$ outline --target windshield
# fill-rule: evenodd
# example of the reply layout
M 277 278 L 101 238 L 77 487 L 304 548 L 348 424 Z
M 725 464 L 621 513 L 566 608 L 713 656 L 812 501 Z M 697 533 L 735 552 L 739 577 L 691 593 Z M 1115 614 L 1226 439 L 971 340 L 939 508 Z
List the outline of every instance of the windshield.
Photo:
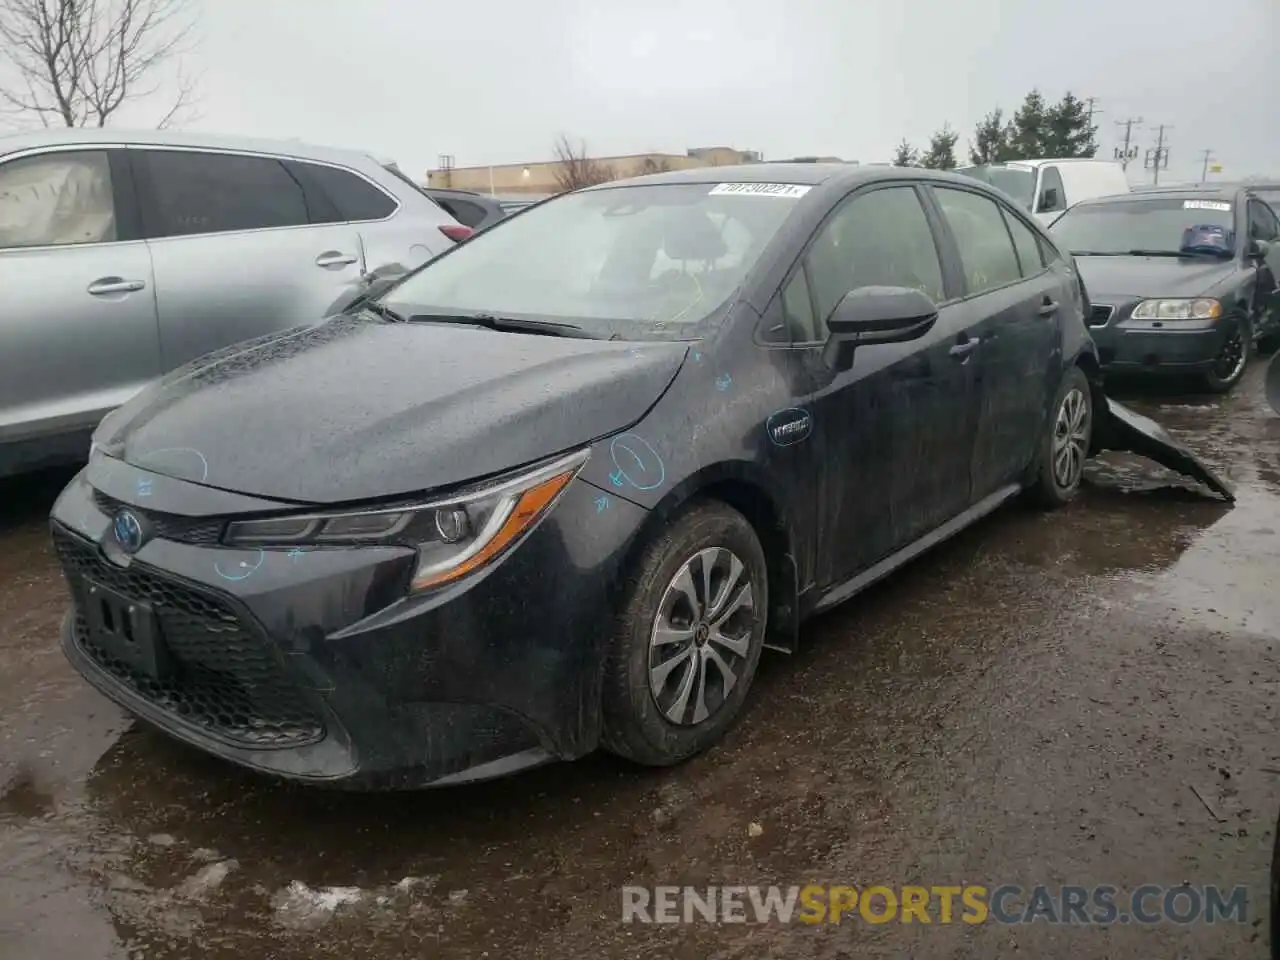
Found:
M 685 183 L 606 188 L 562 195 L 505 221 L 433 261 L 386 294 L 385 301 L 401 314 L 481 314 L 572 323 L 593 335 L 626 339 L 685 339 L 704 335 L 703 326 L 733 297 L 765 247 L 809 188 L 795 185 Z
M 957 172 L 986 183 L 1002 191 L 1026 208 L 1031 208 L 1034 196 L 1035 176 L 1033 171 L 1019 168 L 989 165 L 981 165 L 961 168 Z
M 1128 199 L 1080 205 L 1068 210 L 1048 230 L 1058 244 L 1077 255 L 1094 254 L 1125 254 L 1135 251 L 1176 255 L 1188 253 L 1230 254 L 1234 249 L 1234 226 L 1232 205 L 1228 202 L 1211 198 Z

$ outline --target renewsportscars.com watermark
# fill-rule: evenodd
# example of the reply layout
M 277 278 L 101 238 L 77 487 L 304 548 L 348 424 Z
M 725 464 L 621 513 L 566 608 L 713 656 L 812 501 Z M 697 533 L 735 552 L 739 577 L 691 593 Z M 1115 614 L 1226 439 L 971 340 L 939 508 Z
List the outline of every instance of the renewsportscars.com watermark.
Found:
M 954 885 L 889 887 L 877 885 L 860 888 L 842 885 L 768 886 L 626 886 L 622 888 L 622 921 L 626 923 L 839 923 L 843 922 L 949 924 L 1024 924 L 1035 923 L 1091 925 L 1180 923 L 1248 923 L 1249 905 L 1248 888 L 1182 885 L 1174 887 L 1146 884 L 1127 892 L 1110 885 L 1048 887 Z

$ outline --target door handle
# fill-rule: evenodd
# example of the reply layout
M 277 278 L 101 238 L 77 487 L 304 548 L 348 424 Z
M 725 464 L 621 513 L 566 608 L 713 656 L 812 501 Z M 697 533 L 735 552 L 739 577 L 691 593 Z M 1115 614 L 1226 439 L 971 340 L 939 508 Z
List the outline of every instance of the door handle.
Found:
M 119 277 L 104 277 L 90 284 L 87 288 L 87 292 L 92 295 L 99 296 L 112 294 L 136 292 L 144 289 L 146 285 L 144 281 L 138 280 L 125 280 Z
M 1046 297 L 1043 303 L 1038 310 L 1039 316 L 1048 316 L 1056 312 L 1059 307 L 1059 303 Z
M 317 266 L 324 268 L 344 266 L 350 265 L 357 262 L 357 257 L 337 251 L 327 251 L 317 256 L 315 262 Z
M 980 343 L 980 339 L 975 337 L 962 342 L 958 342 L 949 349 L 949 355 L 953 358 L 963 361 L 968 359 L 969 355 L 977 348 Z

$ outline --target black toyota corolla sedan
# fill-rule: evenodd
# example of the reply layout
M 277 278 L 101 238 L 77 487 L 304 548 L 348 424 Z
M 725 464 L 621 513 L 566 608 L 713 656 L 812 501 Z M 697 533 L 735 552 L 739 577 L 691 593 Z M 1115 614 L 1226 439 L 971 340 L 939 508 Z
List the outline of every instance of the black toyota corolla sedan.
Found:
M 1055 506 L 1075 494 L 1102 404 L 1083 294 L 1069 261 L 1032 220 L 995 191 L 969 178 L 917 170 L 814 164 L 766 164 L 661 174 L 565 194 L 481 233 L 340 316 L 216 353 L 175 372 L 103 420 L 87 466 L 55 503 L 51 530 L 75 600 L 62 633 L 65 653 L 88 680 L 131 712 L 190 744 L 254 769 L 301 780 L 365 787 L 459 783 L 605 748 L 646 765 L 678 763 L 719 740 L 743 709 L 763 647 L 794 649 L 801 620 L 840 601 L 1024 490 Z
M 1066 211 L 1049 230 L 1057 245 L 1073 254 L 1093 306 L 1089 323 L 1105 371 L 1144 373 L 1197 373 L 1210 390 L 1229 391 L 1243 376 L 1253 342 L 1271 347 L 1280 331 L 1280 301 L 1277 297 L 1277 277 L 1280 273 L 1280 223 L 1270 207 L 1246 188 L 1205 186 L 1141 192 L 1085 201 Z

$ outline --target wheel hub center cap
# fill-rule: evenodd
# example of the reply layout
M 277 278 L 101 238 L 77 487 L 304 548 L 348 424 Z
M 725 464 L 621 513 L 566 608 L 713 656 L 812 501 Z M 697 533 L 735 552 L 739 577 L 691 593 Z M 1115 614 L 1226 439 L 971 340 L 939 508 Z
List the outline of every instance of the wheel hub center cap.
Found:
M 698 622 L 694 629 L 694 641 L 697 646 L 702 646 L 706 644 L 709 638 L 710 632 L 710 626 L 705 622 Z

